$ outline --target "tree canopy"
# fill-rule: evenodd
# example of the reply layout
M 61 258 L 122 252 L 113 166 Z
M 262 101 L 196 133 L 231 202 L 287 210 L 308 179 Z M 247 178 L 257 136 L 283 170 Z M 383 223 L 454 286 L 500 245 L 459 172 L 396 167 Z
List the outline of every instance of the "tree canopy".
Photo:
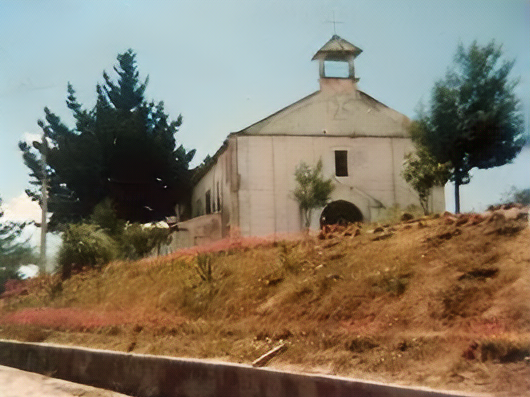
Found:
M 195 150 L 187 151 L 182 145 L 177 146 L 175 136 L 182 122 L 181 115 L 172 121 L 165 112 L 163 102 L 146 101 L 145 95 L 148 79 L 141 81 L 138 73 L 134 52 L 129 50 L 117 56 L 118 64 L 113 68 L 118 78 L 113 80 L 105 71 L 103 75 L 104 83 L 96 86 L 97 100 L 93 109 L 87 109 L 78 102 L 74 88 L 69 83 L 66 103 L 75 121 L 75 127 L 68 127 L 51 109 L 45 108 L 45 119 L 38 122 L 46 138 L 44 142 L 19 143 L 25 163 L 30 170 L 31 184 L 35 187 L 26 191 L 29 196 L 40 202 L 42 198 L 40 189 L 44 177 L 48 178 L 49 194 L 48 209 L 52 214 L 49 224 L 51 230 L 59 230 L 66 224 L 88 218 L 96 205 L 106 198 L 111 198 L 119 218 L 135 222 L 155 221 L 174 214 L 176 204 L 187 200 L 191 186 L 190 181 L 191 173 L 188 166 L 194 155 Z M 46 173 L 42 166 L 43 154 L 47 160 Z
M 520 110 L 519 101 L 514 92 L 517 82 L 509 78 L 514 62 L 501 60 L 502 54 L 501 48 L 492 41 L 484 47 L 474 42 L 467 49 L 460 43 L 455 56 L 453 68 L 449 70 L 444 78 L 435 83 L 432 93 L 429 109 L 421 114 L 418 121 L 426 133 L 421 136 L 412 136 L 428 149 L 438 163 L 451 162 L 451 179 L 455 184 L 455 196 L 456 212 L 459 212 L 459 186 L 470 182 L 470 171 L 474 168 L 485 169 L 503 165 L 513 160 L 519 152 L 524 144 L 523 116 Z

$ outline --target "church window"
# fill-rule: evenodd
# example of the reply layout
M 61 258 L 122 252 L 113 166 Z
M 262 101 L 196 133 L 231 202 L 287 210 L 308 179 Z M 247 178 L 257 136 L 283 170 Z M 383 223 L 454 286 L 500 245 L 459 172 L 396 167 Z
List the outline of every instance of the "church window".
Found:
M 220 183 L 218 180 L 216 185 L 217 187 L 217 211 L 221 211 L 221 198 L 220 187 Z
M 347 154 L 348 154 L 347 150 L 335 150 L 335 175 L 339 177 L 344 177 L 348 176 L 348 167 Z
M 196 199 L 195 210 L 195 216 L 200 216 L 204 214 L 201 200 L 199 198 L 197 201 Z
M 206 200 L 205 206 L 206 214 L 210 214 L 212 211 L 211 190 L 207 190 L 205 196 L 205 202 Z

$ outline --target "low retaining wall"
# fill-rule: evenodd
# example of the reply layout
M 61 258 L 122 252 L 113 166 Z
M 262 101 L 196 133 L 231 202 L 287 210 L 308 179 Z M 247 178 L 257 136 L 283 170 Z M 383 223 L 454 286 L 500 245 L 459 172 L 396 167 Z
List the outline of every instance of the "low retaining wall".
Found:
M 156 356 L 131 354 L 91 349 L 0 340 L 0 365 L 9 366 L 66 380 L 112 390 L 122 393 L 140 397 L 312 397 L 366 396 L 391 397 L 440 397 L 458 396 L 450 393 L 418 389 L 411 389 L 389 385 L 370 383 L 349 379 L 327 376 L 296 374 L 264 369 L 259 369 L 244 365 Z

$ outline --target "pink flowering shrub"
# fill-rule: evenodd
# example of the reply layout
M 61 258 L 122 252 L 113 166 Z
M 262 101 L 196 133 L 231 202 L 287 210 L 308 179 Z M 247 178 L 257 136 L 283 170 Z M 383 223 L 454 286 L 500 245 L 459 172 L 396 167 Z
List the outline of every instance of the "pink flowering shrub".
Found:
M 0 317 L 0 324 L 29 325 L 57 330 L 72 331 L 92 331 L 106 327 L 127 325 L 131 324 L 150 327 L 163 327 L 174 326 L 182 323 L 182 319 L 162 313 L 132 313 L 129 311 L 106 311 L 86 310 L 75 308 L 51 308 L 27 308 L 15 312 L 7 313 Z
M 235 250 L 236 249 L 251 249 L 259 247 L 265 247 L 270 246 L 279 241 L 296 241 L 304 238 L 306 236 L 300 233 L 290 234 L 278 234 L 262 237 L 247 237 L 233 236 L 207 244 L 203 244 L 203 245 L 180 249 L 169 255 L 171 257 L 193 256 L 199 253 L 212 253 Z
M 4 291 L 0 296 L 2 298 L 27 294 L 28 290 L 27 289 L 26 282 L 23 280 L 21 280 L 10 279 L 5 282 L 4 287 Z

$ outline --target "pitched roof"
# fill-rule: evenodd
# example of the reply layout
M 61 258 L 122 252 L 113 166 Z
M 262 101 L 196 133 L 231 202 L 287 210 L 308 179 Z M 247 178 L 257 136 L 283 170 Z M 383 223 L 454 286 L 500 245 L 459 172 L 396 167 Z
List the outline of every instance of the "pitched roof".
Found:
M 337 35 L 333 35 L 331 39 L 322 47 L 321 47 L 313 57 L 312 60 L 321 59 L 333 58 L 339 56 L 343 56 L 347 54 L 353 55 L 353 57 L 357 57 L 362 51 L 361 49 Z
M 291 104 L 284 107 L 277 111 L 246 127 L 239 131 L 231 133 L 239 135 L 243 134 L 248 134 L 249 130 L 253 129 L 257 127 L 259 128 L 268 121 L 289 110 L 304 102 L 320 93 L 320 91 L 316 91 L 312 93 Z
M 334 102 L 334 96 L 327 95 L 321 91 L 317 91 L 238 131 L 230 134 L 232 136 L 257 135 L 323 136 L 323 130 L 333 130 L 328 136 L 347 136 L 351 137 L 372 136 L 388 136 L 403 137 L 408 135 L 402 126 L 408 122 L 407 117 L 358 89 L 353 93 L 339 95 L 341 102 Z M 337 112 L 344 111 L 349 114 L 342 113 L 342 117 L 336 119 L 323 116 L 328 111 L 330 106 L 337 106 Z M 374 122 L 374 117 L 378 118 L 379 122 Z M 290 126 L 287 120 L 294 121 Z M 345 103 L 349 103 L 349 107 L 344 107 Z

